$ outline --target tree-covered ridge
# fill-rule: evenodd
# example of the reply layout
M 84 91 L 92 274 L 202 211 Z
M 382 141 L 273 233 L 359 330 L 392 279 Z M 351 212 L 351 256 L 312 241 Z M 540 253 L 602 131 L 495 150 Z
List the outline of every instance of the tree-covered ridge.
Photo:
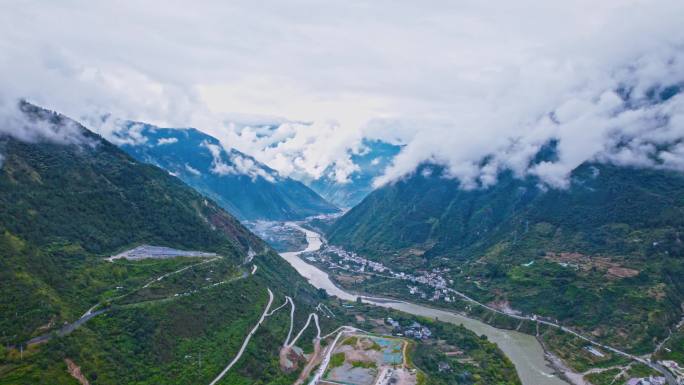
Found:
M 268 299 L 267 288 L 276 295 L 272 309 L 282 309 L 268 317 L 248 345 L 239 363 L 220 382 L 224 384 L 291 384 L 299 373 L 281 370 L 278 354 L 290 326 L 290 313 L 280 305 L 287 294 L 297 305 L 293 324 L 299 328 L 323 301 L 333 310 L 335 317 L 320 316 L 320 326 L 327 333 L 342 325 L 359 323 L 357 315 L 308 284 L 294 269 L 223 210 L 165 172 L 153 166 L 140 164 L 100 137 L 64 117 L 29 105 L 22 105 L 29 118 L 54 125 L 73 124 L 82 140 L 72 142 L 26 141 L 7 136 L 0 139 L 0 150 L 5 159 L 0 172 L 0 282 L 0 384 L 76 384 L 73 367 L 91 384 L 190 384 L 210 382 L 236 353 L 249 330 L 254 326 Z M 108 262 L 103 257 L 142 243 L 217 252 L 212 258 L 177 258 L 131 261 L 120 259 Z M 493 362 L 488 375 L 518 379 L 505 357 L 489 343 L 487 356 L 472 355 L 477 362 Z M 65 336 L 58 333 L 64 323 L 72 323 L 89 311 L 99 314 Z M 299 343 L 307 353 L 313 350 L 314 327 L 307 329 Z M 31 337 L 51 336 L 42 344 L 26 344 Z M 459 332 L 475 342 L 479 339 L 465 328 Z
M 159 168 L 137 162 L 115 146 L 64 116 L 24 104 L 23 109 L 30 118 L 47 120 L 56 125 L 65 124 L 77 125 L 88 142 L 84 144 L 78 143 L 25 142 L 7 136 L 0 139 L 0 147 L 4 160 L 0 173 L 0 228 L 37 245 L 63 241 L 77 243 L 87 251 L 95 253 L 109 252 L 134 243 L 158 243 L 178 247 L 231 251 L 246 253 L 250 247 L 261 248 L 261 241 L 215 204 Z
M 0 171 L 0 308 L 1 345 L 0 354 L 0 384 L 75 383 L 67 371 L 66 358 L 77 363 L 91 384 L 208 382 L 227 362 L 263 307 L 269 287 L 281 301 L 285 294 L 293 297 L 304 318 L 318 302 L 317 293 L 285 262 L 227 212 L 157 166 L 141 164 L 115 146 L 66 117 L 23 102 L 21 124 L 41 124 L 50 130 L 68 126 L 71 136 L 66 140 L 20 136 L 22 126 L 12 127 L 17 134 L 0 138 L 3 161 Z M 231 373 L 225 383 L 292 383 L 292 376 L 278 370 L 278 343 L 288 330 L 285 311 L 264 327 L 247 351 L 244 368 Z M 218 257 L 129 261 L 125 260 L 105 261 L 104 257 L 142 243 L 215 252 Z M 66 336 L 57 337 L 62 325 L 79 319 L 88 310 L 104 311 Z M 53 336 L 44 344 L 26 345 L 30 337 Z
M 505 303 L 528 314 L 538 314 L 556 319 L 599 337 L 638 352 L 646 352 L 667 335 L 668 327 L 681 318 L 684 295 L 684 259 L 680 234 L 684 226 L 684 175 L 673 171 L 631 168 L 596 163 L 582 165 L 572 172 L 570 186 L 566 189 L 546 189 L 534 178 L 520 179 L 502 173 L 497 184 L 486 188 L 462 189 L 457 180 L 442 177 L 440 167 L 425 165 L 412 176 L 377 190 L 333 225 L 328 234 L 331 241 L 359 251 L 363 254 L 409 268 L 451 267 L 448 277 L 454 280 L 454 287 L 484 302 Z
M 7 135 L 0 138 L 0 152 L 3 156 L 0 178 L 0 258 L 2 281 L 2 313 L 3 343 L 19 343 L 41 331 L 40 325 L 58 325 L 65 321 L 72 321 L 94 304 L 102 293 L 119 278 L 126 277 L 136 281 L 157 272 L 154 268 L 144 272 L 118 268 L 103 263 L 102 258 L 122 249 L 144 243 L 217 252 L 234 263 L 243 260 L 250 250 L 261 251 L 266 248 L 265 244 L 214 203 L 158 168 L 137 162 L 115 146 L 68 118 L 23 102 L 19 108 L 25 120 L 17 124 L 38 125 L 72 130 L 68 141 L 42 139 L 30 140 Z M 16 126 L 17 136 L 27 127 Z

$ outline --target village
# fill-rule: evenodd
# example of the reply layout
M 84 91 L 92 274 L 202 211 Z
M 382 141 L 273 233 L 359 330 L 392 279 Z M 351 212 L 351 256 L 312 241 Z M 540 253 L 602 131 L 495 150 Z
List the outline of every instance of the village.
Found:
M 337 246 L 327 245 L 319 251 L 307 254 L 305 258 L 311 262 L 324 264 L 327 270 L 342 270 L 354 273 L 368 274 L 391 279 L 404 280 L 415 284 L 424 285 L 435 289 L 430 295 L 415 285 L 408 285 L 410 294 L 432 301 L 442 300 L 446 302 L 451 302 L 455 299 L 450 294 L 454 291 L 447 286 L 454 283 L 452 280 L 447 281 L 444 277 L 446 273 L 450 272 L 450 268 L 437 269 L 437 268 L 427 271 L 419 271 L 418 274 L 410 274 L 403 272 L 396 272 L 381 263 L 364 258 L 353 252 L 349 251 Z
M 346 272 L 377 276 L 392 279 L 408 281 L 407 288 L 410 294 L 424 300 L 435 302 L 440 300 L 446 303 L 454 302 L 457 291 L 449 287 L 454 281 L 443 277 L 450 272 L 449 268 L 425 270 L 419 270 L 414 274 L 394 271 L 381 263 L 364 258 L 355 253 L 334 245 L 325 245 L 322 249 L 316 252 L 308 253 L 304 256 L 310 262 L 324 265 L 327 270 L 342 270 Z M 395 320 L 388 318 L 385 322 L 394 328 L 393 335 L 419 339 L 427 339 L 432 335 L 429 329 L 417 323 L 403 327 Z M 676 383 L 684 385 L 684 369 L 674 361 L 662 361 L 657 362 L 674 374 Z M 630 378 L 626 384 L 631 385 L 663 385 L 667 383 L 665 377 L 650 377 Z M 604 357 L 603 352 L 588 344 L 584 349 L 596 357 Z M 515 316 L 520 316 L 519 312 L 506 306 L 496 310 Z M 532 319 L 546 320 L 546 319 L 533 314 Z M 427 288 L 432 288 L 431 294 Z

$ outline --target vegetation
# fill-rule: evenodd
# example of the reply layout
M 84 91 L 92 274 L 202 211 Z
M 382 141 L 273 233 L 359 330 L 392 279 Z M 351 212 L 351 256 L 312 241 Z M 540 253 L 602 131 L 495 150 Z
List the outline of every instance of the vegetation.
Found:
M 390 314 L 397 319 L 416 319 L 400 313 L 359 304 L 349 310 L 311 287 L 294 269 L 219 207 L 158 168 L 140 164 L 82 126 L 77 126 L 88 144 L 24 143 L 8 137 L 0 137 L 0 149 L 6 158 L 0 171 L 0 306 L 0 384 L 76 384 L 67 370 L 67 359 L 76 363 L 91 384 L 186 384 L 209 383 L 236 354 L 244 338 L 258 320 L 268 300 L 267 287 L 275 292 L 274 308 L 289 295 L 296 302 L 295 325 L 303 325 L 318 303 L 325 301 L 337 316 L 333 318 L 320 317 L 322 330 L 332 331 L 342 324 L 373 327 L 360 319 Z M 253 337 L 238 365 L 223 378 L 222 384 L 292 384 L 298 374 L 281 372 L 278 360 L 280 344 L 288 334 L 289 312 L 282 310 L 267 318 Z M 464 329 L 445 324 L 429 323 L 445 339 L 463 343 L 472 362 L 482 380 L 503 378 L 517 384 L 516 372 L 496 346 Z M 143 243 L 217 252 L 221 257 L 211 261 L 195 258 L 106 262 L 103 257 Z M 26 104 L 22 107 L 31 119 L 44 123 L 77 125 L 64 117 Z M 59 337 L 56 332 L 64 322 L 73 322 L 96 303 L 103 312 L 69 334 Z M 433 380 L 431 355 L 416 356 L 427 369 L 419 374 L 422 384 Z M 259 268 L 252 276 L 242 264 L 250 250 L 259 253 L 252 262 Z M 313 326 L 299 339 L 304 351 L 312 351 Z M 54 337 L 44 344 L 26 346 L 28 338 L 49 333 Z
M 622 382 L 625 380 L 623 376 L 619 376 L 621 369 L 611 369 L 598 373 L 593 373 L 584 377 L 588 380 L 594 385 L 609 385 Z
M 332 369 L 339 367 L 343 365 L 345 361 L 345 353 L 343 352 L 337 352 L 339 353 L 334 353 L 331 357 L 329 368 Z
M 377 368 L 377 366 L 375 362 L 356 361 L 352 361 L 351 363 L 353 368 L 375 369 Z
M 467 190 L 461 189 L 458 181 L 441 177 L 442 169 L 426 164 L 411 177 L 379 189 L 333 224 L 327 231 L 329 240 L 407 272 L 437 268 L 451 268 L 446 278 L 453 279 L 455 288 L 485 303 L 507 301 L 514 309 L 555 319 L 600 339 L 638 354 L 650 352 L 668 333 L 668 329 L 681 318 L 684 295 L 684 250 L 679 235 L 684 228 L 684 175 L 676 172 L 627 168 L 601 164 L 584 164 L 573 172 L 570 187 L 565 190 L 539 188 L 534 178 L 520 180 L 504 172 L 495 186 Z M 368 280 L 363 285 L 368 286 L 376 281 Z
M 108 142 L 65 117 L 23 103 L 24 113 L 36 124 L 67 125 L 78 130 L 81 139 L 72 143 L 22 142 L 7 136 L 0 137 L 0 150 L 5 158 L 0 171 L 0 282 L 0 346 L 0 384 L 73 384 L 77 381 L 68 374 L 65 359 L 74 361 L 91 384 L 167 384 L 208 383 L 232 358 L 267 304 L 267 288 L 272 289 L 281 304 L 287 294 L 296 299 L 297 311 L 295 322 L 300 325 L 322 298 L 291 267 L 224 210 L 167 173 L 153 166 L 140 164 Z M 281 373 L 278 361 L 279 343 L 287 334 L 290 313 L 282 311 L 270 317 L 254 335 L 239 364 L 221 383 L 240 384 L 291 384 L 297 375 Z M 211 261 L 195 258 L 106 262 L 103 258 L 141 243 L 215 252 L 222 257 Z M 66 336 L 57 338 L 56 332 L 64 322 L 73 322 L 98 302 L 105 311 Z M 250 250 L 258 253 L 253 262 L 260 267 L 255 275 L 246 274 L 251 266 L 240 267 Z M 55 336 L 45 344 L 25 346 L 29 338 L 47 333 Z M 302 336 L 303 347 L 310 350 L 313 330 Z M 340 326 L 326 319 L 322 322 L 327 331 Z M 157 282 L 156 277 L 188 267 Z
M 41 325 L 56 324 L 71 321 L 116 287 L 134 285 L 155 273 L 178 267 L 183 261 L 142 264 L 104 263 L 101 258 L 122 249 L 145 243 L 216 252 L 234 262 L 240 261 L 249 249 L 262 250 L 265 246 L 262 242 L 216 205 L 158 168 L 137 163 L 117 148 L 81 126 L 76 126 L 87 144 L 29 143 L 6 137 L 0 138 L 0 147 L 5 158 L 0 174 L 0 277 L 5 284 L 1 287 L 3 305 L 0 326 L 5 333 L 0 342 L 13 344 L 21 342 L 32 336 Z M 40 123 L 59 125 L 77 125 L 64 117 L 24 103 L 23 108 L 28 118 Z
M 415 316 L 385 308 L 380 308 L 368 305 L 356 305 L 352 308 L 330 305 L 336 314 L 344 314 L 347 322 L 365 330 L 384 335 L 391 334 L 393 329 L 382 322 L 389 316 L 402 325 L 409 325 L 416 321 L 430 328 L 433 337 L 426 340 L 411 340 L 408 349 L 408 366 L 417 368 L 419 383 L 440 385 L 453 384 L 521 384 L 516 371 L 512 363 L 498 347 L 483 336 L 479 336 L 462 326 Z M 450 371 L 439 371 L 439 363 L 449 363 Z M 460 351 L 460 355 L 448 356 L 444 353 Z
M 672 360 L 677 362 L 682 367 L 684 367 L 684 327 L 680 326 L 680 328 L 674 331 L 670 338 L 656 354 L 656 358 L 660 360 Z
M 428 323 L 439 342 L 418 344 L 413 358 L 416 365 L 428 374 L 432 378 L 430 383 L 439 384 L 520 384 L 515 368 L 508 358 L 492 343 L 483 336 L 478 337 L 461 325 L 455 326 L 433 322 Z M 447 356 L 445 352 L 461 352 L 461 355 Z M 447 370 L 444 365 L 440 371 L 440 363 L 449 365 Z

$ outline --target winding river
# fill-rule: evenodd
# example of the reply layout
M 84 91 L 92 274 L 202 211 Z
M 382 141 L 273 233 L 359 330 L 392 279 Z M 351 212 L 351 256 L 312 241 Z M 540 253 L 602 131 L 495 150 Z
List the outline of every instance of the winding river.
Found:
M 533 336 L 514 331 L 498 329 L 479 321 L 448 311 L 435 309 L 420 305 L 407 302 L 376 298 L 363 297 L 364 302 L 383 307 L 387 307 L 415 315 L 433 318 L 439 318 L 439 320 L 456 324 L 461 324 L 479 335 L 486 335 L 489 340 L 497 344 L 501 349 L 513 362 L 524 385 L 568 385 L 555 374 L 545 359 L 543 349 L 537 340 Z M 358 297 L 341 289 L 333 283 L 326 272 L 304 261 L 299 255 L 304 252 L 317 251 L 322 245 L 321 235 L 292 223 L 290 225 L 297 228 L 306 234 L 308 245 L 304 250 L 296 252 L 287 252 L 279 254 L 315 287 L 324 289 L 330 295 L 336 296 L 342 299 L 353 301 Z

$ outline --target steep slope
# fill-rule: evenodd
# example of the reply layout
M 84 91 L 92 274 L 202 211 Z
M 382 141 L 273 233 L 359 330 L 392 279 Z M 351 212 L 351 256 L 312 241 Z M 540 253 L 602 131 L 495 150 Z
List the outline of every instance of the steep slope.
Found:
M 637 351 L 645 351 L 667 333 L 667 328 L 681 318 L 684 288 L 684 255 L 680 235 L 684 227 L 684 174 L 669 171 L 627 168 L 601 164 L 584 164 L 573 172 L 571 186 L 565 190 L 540 188 L 534 179 L 519 180 L 505 173 L 492 188 L 461 190 L 458 181 L 442 177 L 442 168 L 425 164 L 412 176 L 377 190 L 338 220 L 328 232 L 329 240 L 406 269 L 449 267 L 456 287 L 485 302 L 501 303 L 508 300 L 517 309 L 558 319 Z
M 443 168 L 432 165 L 423 165 L 410 177 L 374 191 L 361 203 L 336 221 L 327 233 L 331 241 L 371 254 L 377 254 L 406 249 L 417 255 L 436 253 L 457 256 L 459 251 L 473 247 L 485 238 L 484 233 L 492 233 L 511 217 L 513 210 L 530 202 L 540 192 L 531 181 L 523 182 L 506 176 L 497 184 L 486 190 L 461 190 L 458 180 L 442 178 Z
M 290 355 L 284 363 L 278 359 L 283 341 L 292 340 L 293 332 L 300 336 L 296 344 L 308 352 L 315 350 L 312 342 L 317 331 L 312 323 L 305 332 L 301 329 L 318 309 L 319 334 L 327 334 L 344 324 L 371 329 L 378 333 L 392 332 L 381 320 L 390 315 L 408 326 L 418 318 L 385 309 L 344 305 L 313 289 L 294 269 L 219 207 L 161 169 L 135 161 L 118 148 L 61 115 L 23 103 L 21 121 L 3 120 L 16 125 L 4 128 L 0 146 L 3 162 L 0 168 L 0 346 L 0 384 L 152 384 L 209 384 L 240 351 L 236 365 L 221 378 L 218 384 L 293 384 L 306 360 Z M 484 340 L 464 327 L 421 320 L 435 330 L 435 336 L 464 344 L 464 377 L 519 384 L 514 366 L 494 344 Z M 105 257 L 141 243 L 215 252 L 208 257 L 181 256 L 176 258 L 108 261 Z M 440 350 L 426 349 L 420 352 L 408 351 L 409 357 L 417 356 L 430 378 L 448 380 L 435 365 L 436 360 L 448 359 Z M 25 135 L 27 126 L 49 135 Z M 414 342 L 425 349 L 433 342 Z M 290 296 L 292 317 L 285 296 Z M 63 129 L 69 135 L 54 135 Z M 365 316 L 372 316 L 375 322 L 367 322 Z
M 238 218 L 244 220 L 294 220 L 320 214 L 336 212 L 336 208 L 303 184 L 290 178 L 280 177 L 276 171 L 248 156 L 234 149 L 227 151 L 222 147 L 217 139 L 195 129 L 167 129 L 140 123 L 128 123 L 125 128 L 114 135 L 121 144 L 121 148 L 135 158 L 143 162 L 153 164 L 166 170 L 215 201 Z
M 326 199 L 339 207 L 350 208 L 361 202 L 373 189 L 373 180 L 382 173 L 401 149 L 402 147 L 378 140 L 372 140 L 364 139 L 360 151 L 351 154 L 350 159 L 357 169 L 349 175 L 346 181 L 338 181 L 334 172 L 334 167 L 328 167 L 320 178 L 309 181 L 307 185 Z
M 75 361 L 90 383 L 111 384 L 208 383 L 239 349 L 241 341 L 254 324 L 268 300 L 267 288 L 272 290 L 278 304 L 288 295 L 296 298 L 299 324 L 319 301 L 318 294 L 288 264 L 216 204 L 156 166 L 139 163 L 112 144 L 65 117 L 25 103 L 21 105 L 22 121 L 3 120 L 17 125 L 4 128 L 0 143 L 0 261 L 0 384 L 72 383 L 64 359 Z M 286 336 L 290 315 L 281 311 L 260 328 L 239 366 L 222 383 L 292 383 L 296 375 L 280 372 L 277 359 L 280 343 Z M 104 257 L 142 243 L 213 252 L 219 257 L 202 259 L 185 257 L 153 260 L 106 262 Z M 95 304 L 104 311 L 68 335 L 57 338 L 61 325 L 76 320 Z M 41 334 L 54 337 L 44 344 L 27 346 L 26 341 Z M 48 135 L 23 135 L 44 130 Z M 70 135 L 52 135 L 59 131 L 68 131 Z
M 263 243 L 215 204 L 158 168 L 136 162 L 116 147 L 64 117 L 24 103 L 21 107 L 33 124 L 49 123 L 58 126 L 71 126 L 80 139 L 80 143 L 26 142 L 7 136 L 0 138 L 0 150 L 4 158 L 0 176 L 0 229 L 8 245 L 3 254 L 13 250 L 18 255 L 3 255 L 3 273 L 22 272 L 28 275 L 27 281 L 47 285 L 58 296 L 61 289 L 69 287 L 68 270 L 84 262 L 87 255 L 98 255 L 141 243 L 157 244 L 185 249 L 201 249 L 225 254 L 237 261 L 251 249 L 264 249 Z M 45 324 L 50 320 L 34 316 L 17 323 L 13 316 L 1 318 L 7 327 L 34 330 L 36 323 Z M 54 306 L 60 307 L 64 299 L 55 300 Z M 60 313 L 66 316 L 68 311 L 59 308 Z M 15 311 L 20 318 L 24 312 Z

